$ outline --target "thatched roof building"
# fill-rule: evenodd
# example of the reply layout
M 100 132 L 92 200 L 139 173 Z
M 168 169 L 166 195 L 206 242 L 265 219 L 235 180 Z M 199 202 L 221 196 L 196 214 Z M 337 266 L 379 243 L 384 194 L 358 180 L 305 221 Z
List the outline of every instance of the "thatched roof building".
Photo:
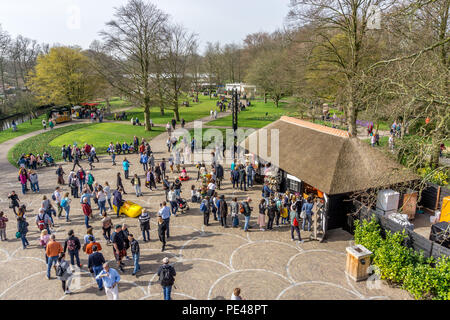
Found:
M 241 146 L 262 159 L 273 164 L 289 174 L 299 178 L 303 181 L 329 195 L 344 194 L 368 189 L 388 186 L 417 179 L 416 175 L 389 158 L 380 151 L 357 138 L 350 138 L 347 132 L 340 130 L 285 116 L 279 120 L 252 134 L 243 141 Z M 274 129 L 279 130 L 279 145 L 272 148 L 272 143 L 277 143 Z M 267 142 L 263 137 L 264 128 L 267 132 Z M 272 142 L 272 136 L 276 139 Z M 274 155 L 278 153 L 278 158 Z

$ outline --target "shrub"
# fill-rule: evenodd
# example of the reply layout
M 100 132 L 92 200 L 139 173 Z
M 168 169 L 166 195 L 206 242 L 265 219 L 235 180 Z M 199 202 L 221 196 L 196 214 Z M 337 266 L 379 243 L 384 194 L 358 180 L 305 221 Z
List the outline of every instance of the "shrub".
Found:
M 425 178 L 429 181 L 435 184 L 442 186 L 448 186 L 449 182 L 449 174 L 448 170 L 442 169 L 434 170 L 430 167 L 425 167 L 427 168 L 421 168 L 417 170 L 417 173 L 421 176 Z
M 406 290 L 412 294 L 415 299 L 425 299 L 450 300 L 450 258 L 445 256 L 438 259 L 430 258 L 426 259 L 422 253 L 417 252 L 410 248 L 403 246 L 407 237 L 405 231 L 392 234 L 387 230 L 385 239 L 381 235 L 381 229 L 374 215 L 371 221 L 355 222 L 356 227 L 355 232 L 355 242 L 364 246 L 372 252 L 373 263 L 378 267 L 378 271 L 381 278 L 400 285 Z

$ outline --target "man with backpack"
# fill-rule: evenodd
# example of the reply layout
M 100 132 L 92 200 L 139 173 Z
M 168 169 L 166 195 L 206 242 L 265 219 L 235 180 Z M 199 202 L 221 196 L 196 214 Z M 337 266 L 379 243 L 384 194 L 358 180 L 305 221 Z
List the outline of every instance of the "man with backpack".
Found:
M 246 201 L 241 202 L 240 207 L 240 214 L 241 212 L 244 216 L 245 220 L 244 231 L 247 232 L 248 232 L 249 227 L 249 223 L 251 214 L 251 210 L 250 203 L 252 200 L 249 196 Z
M 95 191 L 94 190 L 93 187 L 94 181 L 95 183 L 95 179 L 94 177 L 90 171 L 88 171 L 87 174 L 87 184 L 91 192 Z
M 209 226 L 210 210 L 209 201 L 210 199 L 208 195 L 205 199 L 203 199 L 200 205 L 200 211 L 203 213 L 204 217 L 204 224 L 205 226 Z
M 122 193 L 121 195 L 122 188 L 119 187 L 119 189 L 114 191 L 113 196 L 114 196 L 113 205 L 116 206 L 117 212 L 117 218 L 119 218 L 120 214 L 120 209 L 124 202 L 122 198 Z
M 48 234 L 51 234 L 50 227 L 53 227 L 51 220 L 47 214 L 46 213 L 44 208 L 40 208 L 39 211 L 38 215 L 36 217 L 36 224 L 39 230 L 41 231 L 45 229 L 47 230 Z
M 82 269 L 82 264 L 80 263 L 79 252 L 81 248 L 81 244 L 78 238 L 74 235 L 74 231 L 70 230 L 68 233 L 68 237 L 65 242 L 63 251 L 65 254 L 67 250 L 69 252 L 72 267 L 75 263 L 74 258 L 76 258 L 77 266 Z
M 113 251 L 115 258 L 120 270 L 124 272 L 123 266 L 122 264 L 122 260 L 126 255 L 125 243 L 124 236 L 122 230 L 122 226 L 120 225 L 116 225 L 115 230 L 115 231 L 112 235 Z
M 103 269 L 103 264 L 106 262 L 102 253 L 98 252 L 98 247 L 95 245 L 92 246 L 92 250 L 93 252 L 89 255 L 88 262 L 88 267 L 92 274 L 93 272 L 96 277 L 97 277 Z M 99 291 L 103 291 L 103 283 L 101 279 L 96 279 L 98 285 Z
M 49 280 L 51 279 L 51 275 L 50 273 L 52 265 L 56 265 L 56 263 L 58 259 L 60 253 L 64 251 L 60 243 L 55 240 L 56 238 L 55 234 L 52 234 L 49 241 L 46 246 L 46 256 L 48 257 L 47 268 L 47 279 Z
M 176 272 L 174 268 L 174 267 L 169 264 L 169 260 L 166 256 L 162 261 L 163 263 L 164 264 L 160 266 L 157 272 L 157 274 L 159 277 L 161 285 L 163 288 L 164 300 L 171 300 L 171 291 L 175 281 Z

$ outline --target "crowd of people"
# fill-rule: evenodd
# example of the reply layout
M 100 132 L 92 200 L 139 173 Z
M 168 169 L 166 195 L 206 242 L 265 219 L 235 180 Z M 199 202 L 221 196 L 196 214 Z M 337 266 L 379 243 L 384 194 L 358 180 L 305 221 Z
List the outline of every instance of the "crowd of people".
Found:
M 219 146 L 216 151 L 211 153 L 211 163 L 197 163 L 197 179 L 188 176 L 184 159 L 179 150 L 188 149 L 193 153 L 197 148 L 195 140 L 175 139 L 169 135 L 171 156 L 167 159 L 156 160 L 149 142 L 135 136 L 130 144 L 110 143 L 108 150 L 112 158 L 112 164 L 116 165 L 116 155 L 122 155 L 123 180 L 121 172 L 117 172 L 115 189 L 107 180 L 102 183 L 95 180 L 93 162 L 99 161 L 93 144 L 61 146 L 63 161 L 73 162 L 73 169 L 66 174 L 60 164 L 56 171 L 56 187 L 49 198 L 44 194 L 34 222 L 35 227 L 29 225 L 26 206 L 14 191 L 9 194 L 10 206 L 17 220 L 17 239 L 21 239 L 24 250 L 30 245 L 27 236 L 30 228 L 36 228 L 41 234 L 39 245 L 44 249 L 47 266 L 46 278 L 51 279 L 52 266 L 65 294 L 70 294 L 71 282 L 77 268 L 83 268 L 80 259 L 80 251 L 88 256 L 88 269 L 97 282 L 98 290 L 105 291 L 109 299 L 119 299 L 118 285 L 121 273 L 126 272 L 124 260 L 133 260 L 132 275 L 137 276 L 140 271 L 140 243 L 125 223 L 113 223 L 112 217 L 122 218 L 122 209 L 125 203 L 123 196 L 127 194 L 124 183 L 128 180 L 138 197 L 144 197 L 143 185 L 151 191 L 164 190 L 165 200 L 160 203 L 156 216 L 161 252 L 165 251 L 170 244 L 170 218 L 187 212 L 189 207 L 182 195 L 182 184 L 190 180 L 191 189 L 190 202 L 199 206 L 205 227 L 211 226 L 210 216 L 224 228 L 241 228 L 247 233 L 251 227 L 250 220 L 253 212 L 257 211 L 258 228 L 263 231 L 283 226 L 290 227 L 292 240 L 302 241 L 300 229 L 311 231 L 313 197 L 306 199 L 288 192 L 281 194 L 264 184 L 260 200 L 256 203 L 257 209 L 253 208 L 253 199 L 246 195 L 239 200 L 234 196 L 230 198 L 222 189 L 226 171 L 222 164 L 224 149 Z M 234 188 L 246 192 L 254 187 L 256 171 L 251 163 L 234 160 L 230 167 L 229 179 Z M 86 233 L 82 238 L 78 238 L 73 229 L 69 231 L 63 244 L 57 241 L 54 229 L 59 219 L 64 219 L 70 228 L 71 220 L 71 209 L 73 201 L 80 202 Z M 170 299 L 176 273 L 166 257 L 157 273 L 160 278 L 165 299 Z M 24 196 L 28 190 L 27 183 L 34 192 L 39 192 L 39 180 L 34 169 L 26 170 L 26 162 L 21 161 L 18 177 Z M 105 260 L 102 247 L 95 236 L 91 221 L 100 219 L 102 236 L 113 252 L 117 265 L 117 270 L 111 267 Z M 150 242 L 150 212 L 145 208 L 138 219 L 143 243 Z M 7 214 L 0 212 L 0 237 L 3 242 L 6 238 Z M 130 162 L 126 156 L 131 153 L 138 153 L 139 164 Z M 233 299 L 240 299 L 240 288 L 234 290 Z M 62 192 L 66 177 L 70 192 Z M 82 163 L 84 159 L 91 169 L 84 170 Z M 169 172 L 174 177 L 171 182 Z M 134 174 L 129 173 L 132 166 Z

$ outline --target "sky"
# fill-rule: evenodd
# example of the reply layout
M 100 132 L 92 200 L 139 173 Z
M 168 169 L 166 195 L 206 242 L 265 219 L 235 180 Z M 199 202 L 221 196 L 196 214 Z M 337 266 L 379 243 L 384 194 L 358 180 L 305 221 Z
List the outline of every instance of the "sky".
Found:
M 98 32 L 104 28 L 106 22 L 113 18 L 114 8 L 126 4 L 127 0 L 0 0 L 0 25 L 13 36 L 21 35 L 36 40 L 40 43 L 44 42 L 49 44 L 78 45 L 86 49 L 94 39 L 99 39 Z M 182 24 L 189 30 L 197 34 L 202 52 L 207 42 L 236 43 L 241 43 L 247 34 L 263 31 L 270 32 L 283 27 L 288 11 L 289 0 L 150 0 L 156 5 L 171 16 L 173 21 Z

